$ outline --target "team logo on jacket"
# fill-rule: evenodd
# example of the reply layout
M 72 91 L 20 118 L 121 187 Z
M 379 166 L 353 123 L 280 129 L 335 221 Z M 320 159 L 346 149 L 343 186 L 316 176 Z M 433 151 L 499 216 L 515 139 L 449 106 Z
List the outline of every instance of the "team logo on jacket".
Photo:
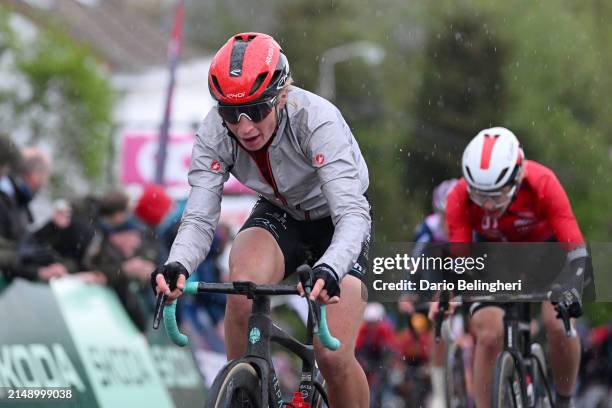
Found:
M 211 170 L 215 171 L 215 172 L 220 170 L 221 166 L 220 162 L 215 160 L 215 161 L 212 162 L 210 168 Z
M 316 164 L 321 165 L 325 162 L 325 159 L 323 154 L 320 153 L 315 156 L 315 160 Z

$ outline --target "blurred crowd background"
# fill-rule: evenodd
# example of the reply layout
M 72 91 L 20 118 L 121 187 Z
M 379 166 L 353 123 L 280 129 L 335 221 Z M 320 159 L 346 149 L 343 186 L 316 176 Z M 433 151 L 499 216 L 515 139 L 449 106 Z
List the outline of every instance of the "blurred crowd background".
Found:
M 287 53 L 296 84 L 333 100 L 347 118 L 369 165 L 378 242 L 412 241 L 415 228 L 431 210 L 431 189 L 443 180 L 459 176 L 460 155 L 468 141 L 482 128 L 500 124 L 514 131 L 523 144 L 526 156 L 552 167 L 566 189 L 584 235 L 589 241 L 608 242 L 612 236 L 612 78 L 609 74 L 612 3 L 602 0 L 554 0 L 498 2 L 479 0 L 426 2 L 402 1 L 257 0 L 246 3 L 236 0 L 186 0 L 185 5 L 184 39 L 170 130 L 171 140 L 164 186 L 154 185 L 155 137 L 162 121 L 164 92 L 168 81 L 166 50 L 176 2 L 157 0 L 1 0 L 0 5 L 0 146 L 0 269 L 4 288 L 17 278 L 45 282 L 70 273 L 91 284 L 106 285 L 116 293 L 136 327 L 145 332 L 149 326 L 153 301 L 148 279 L 153 266 L 164 261 L 177 228 L 187 194 L 186 173 L 193 132 L 212 104 L 205 81 L 211 55 L 233 32 L 261 31 L 273 34 Z M 385 397 L 427 390 L 427 355 L 432 340 L 427 321 L 408 317 L 391 304 L 375 308 L 364 324 L 362 360 L 373 383 L 378 381 Z M 581 325 L 584 353 L 580 388 L 612 384 L 612 307 L 605 303 L 589 304 Z M 226 275 L 228 247 L 251 202 L 233 199 L 250 193 L 236 187 L 224 200 L 226 217 L 217 230 L 212 252 L 195 273 L 198 280 L 223 281 Z M 198 347 L 223 352 L 224 297 L 207 297 L 182 303 L 182 323 L 198 336 Z M 280 313 L 291 324 L 298 326 L 290 313 Z M 367 327 L 381 331 L 369 340 Z M 384 338 L 384 350 L 372 343 Z M 287 358 L 278 354 L 280 367 Z

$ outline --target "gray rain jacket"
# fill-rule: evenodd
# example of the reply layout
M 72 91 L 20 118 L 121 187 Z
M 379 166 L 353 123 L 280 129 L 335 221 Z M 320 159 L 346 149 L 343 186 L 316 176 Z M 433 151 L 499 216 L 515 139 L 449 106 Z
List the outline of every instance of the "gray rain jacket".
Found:
M 275 136 L 267 150 L 265 161 L 273 177 L 273 183 L 267 182 L 254 159 L 227 131 L 215 107 L 210 112 L 197 132 L 188 179 L 192 187 L 178 234 L 174 242 L 167 262 L 178 261 L 191 273 L 205 257 L 210 247 L 219 217 L 223 185 L 231 173 L 240 181 L 298 220 L 320 219 L 331 215 L 335 229 L 331 244 L 316 264 L 325 263 L 334 269 L 340 280 L 356 262 L 363 242 L 370 230 L 369 204 L 364 196 L 369 184 L 368 169 L 353 134 L 337 108 L 325 99 L 292 85 L 289 91 L 286 108 L 279 112 L 280 122 Z

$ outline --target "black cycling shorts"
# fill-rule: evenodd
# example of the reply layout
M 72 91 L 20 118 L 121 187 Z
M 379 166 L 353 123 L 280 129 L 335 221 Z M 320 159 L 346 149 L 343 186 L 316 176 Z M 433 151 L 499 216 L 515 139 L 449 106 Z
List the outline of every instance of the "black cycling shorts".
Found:
M 476 312 L 484 308 L 489 307 L 495 307 L 506 310 L 504 308 L 504 304 L 499 302 L 472 302 L 474 303 L 469 303 L 469 305 L 467 305 L 467 310 L 469 311 L 469 315 L 470 317 L 474 316 Z
M 254 206 L 249 217 L 242 227 L 240 231 L 254 227 L 263 228 L 272 234 L 279 246 L 284 256 L 285 264 L 285 278 L 294 272 L 298 266 L 306 263 L 312 266 L 316 261 L 320 259 L 331 243 L 335 228 L 332 221 L 331 217 L 315 220 L 304 221 L 295 219 L 284 210 L 274 205 L 265 199 L 261 197 Z M 370 233 L 363 244 L 361 252 L 356 263 L 351 269 L 350 274 L 363 281 L 369 267 L 369 255 L 370 241 L 373 234 L 373 227 L 371 227 Z M 337 271 L 339 275 L 343 271 Z

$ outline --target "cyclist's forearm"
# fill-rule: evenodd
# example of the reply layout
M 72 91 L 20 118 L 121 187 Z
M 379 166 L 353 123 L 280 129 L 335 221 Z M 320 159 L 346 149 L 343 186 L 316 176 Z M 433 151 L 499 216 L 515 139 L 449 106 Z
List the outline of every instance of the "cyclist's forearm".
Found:
M 364 196 L 360 194 L 356 196 L 347 191 L 342 191 L 342 186 L 346 186 L 346 180 L 338 183 L 330 182 L 323 186 L 324 192 L 329 189 L 333 190 L 333 200 L 329 200 L 331 213 L 335 226 L 332 242 L 317 264 L 323 263 L 332 267 L 340 279 L 349 272 L 354 265 L 362 249 L 363 243 L 370 231 L 371 221 L 368 202 Z
M 214 236 L 214 232 L 218 222 L 220 213 L 220 203 L 221 199 L 218 194 L 210 190 L 200 187 L 193 187 L 185 210 L 177 236 L 172 246 L 167 263 L 174 262 L 179 262 L 191 273 L 195 270 L 200 263 L 204 260 L 210 248 Z
M 581 245 L 568 252 L 567 256 L 568 270 L 569 275 L 565 277 L 573 285 L 581 286 L 586 276 L 589 258 L 589 255 L 585 246 Z M 581 290 L 581 287 L 577 288 Z

